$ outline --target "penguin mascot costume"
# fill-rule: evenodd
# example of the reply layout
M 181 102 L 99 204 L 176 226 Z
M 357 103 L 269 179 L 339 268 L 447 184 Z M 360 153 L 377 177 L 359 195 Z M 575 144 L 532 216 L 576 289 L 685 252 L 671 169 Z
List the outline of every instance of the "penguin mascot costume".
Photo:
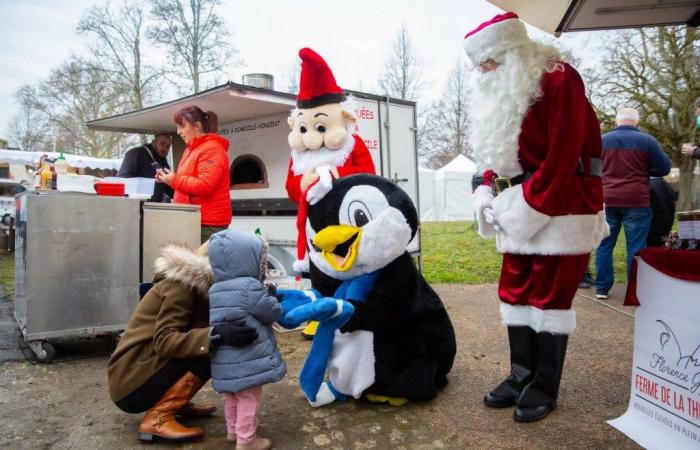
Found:
M 313 289 L 307 291 L 277 290 L 284 314 L 280 324 L 291 329 L 308 320 L 317 320 L 320 324 L 300 376 L 301 387 L 312 406 L 321 406 L 350 396 L 358 399 L 364 394 L 369 400 L 399 406 L 409 400 L 430 400 L 447 384 L 447 375 L 452 367 L 456 351 L 455 335 L 450 319 L 439 297 L 418 271 L 406 247 L 417 231 L 418 219 L 415 207 L 405 192 L 389 180 L 374 175 L 358 174 L 334 180 L 330 192 L 309 208 L 306 224 L 306 239 Z M 330 379 L 324 382 L 325 371 L 330 372 Z

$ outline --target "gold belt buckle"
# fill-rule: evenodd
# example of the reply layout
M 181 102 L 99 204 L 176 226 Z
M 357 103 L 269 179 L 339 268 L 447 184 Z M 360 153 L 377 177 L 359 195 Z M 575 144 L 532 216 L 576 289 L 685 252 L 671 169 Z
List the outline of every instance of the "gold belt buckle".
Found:
M 496 195 L 500 194 L 504 190 L 512 187 L 511 181 L 510 177 L 500 176 L 493 179 L 493 189 Z

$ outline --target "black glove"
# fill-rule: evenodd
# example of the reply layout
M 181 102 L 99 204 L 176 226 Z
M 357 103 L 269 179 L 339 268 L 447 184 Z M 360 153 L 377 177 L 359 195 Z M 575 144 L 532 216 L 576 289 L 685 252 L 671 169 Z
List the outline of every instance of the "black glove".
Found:
M 253 328 L 246 325 L 243 321 L 218 325 L 212 328 L 211 336 L 211 340 L 214 345 L 220 344 L 232 346 L 245 346 L 250 344 L 257 339 L 258 335 L 257 331 Z

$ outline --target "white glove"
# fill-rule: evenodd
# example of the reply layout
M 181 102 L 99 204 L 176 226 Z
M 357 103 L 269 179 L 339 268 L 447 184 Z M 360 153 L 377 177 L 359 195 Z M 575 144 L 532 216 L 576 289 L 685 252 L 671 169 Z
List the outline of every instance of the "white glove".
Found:
M 498 222 L 495 211 L 490 203 L 488 205 L 484 206 L 483 211 L 484 218 L 487 223 L 492 225 L 496 232 L 500 232 L 501 230 L 500 224 Z
M 306 199 L 310 205 L 314 205 L 324 197 L 332 188 L 333 174 L 330 166 L 324 165 L 316 168 L 315 170 L 319 177 L 318 181 L 309 188 Z
M 487 219 L 485 211 L 489 208 L 491 218 L 495 223 L 495 215 L 491 203 L 494 197 L 489 186 L 481 186 L 473 193 L 473 203 L 476 215 L 478 226 L 478 231 L 479 235 L 485 238 L 492 238 L 498 233 L 492 222 Z

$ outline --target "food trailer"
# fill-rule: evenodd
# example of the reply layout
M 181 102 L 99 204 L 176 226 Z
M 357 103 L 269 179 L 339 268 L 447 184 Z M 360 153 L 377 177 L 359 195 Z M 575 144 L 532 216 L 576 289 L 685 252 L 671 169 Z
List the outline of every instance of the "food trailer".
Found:
M 290 151 L 287 141 L 289 130 L 286 119 L 295 106 L 296 96 L 271 89 L 228 82 L 200 93 L 151 107 L 89 122 L 88 127 L 94 130 L 144 134 L 166 132 L 173 136 L 173 156 L 176 166 L 186 146 L 175 132 L 176 128 L 172 118 L 174 113 L 185 106 L 196 105 L 202 109 L 215 111 L 219 118 L 219 134 L 230 141 L 229 155 L 230 167 L 230 194 L 233 211 L 232 227 L 244 231 L 261 233 L 270 243 L 269 265 L 282 276 L 293 275 L 292 263 L 295 259 L 296 230 L 295 221 L 298 206 L 288 199 L 285 187 Z M 418 207 L 418 169 L 416 145 L 416 103 L 382 96 L 350 91 L 358 124 L 357 133 L 365 140 L 379 174 L 392 180 L 404 189 Z M 420 232 L 408 247 L 415 256 L 420 256 Z

